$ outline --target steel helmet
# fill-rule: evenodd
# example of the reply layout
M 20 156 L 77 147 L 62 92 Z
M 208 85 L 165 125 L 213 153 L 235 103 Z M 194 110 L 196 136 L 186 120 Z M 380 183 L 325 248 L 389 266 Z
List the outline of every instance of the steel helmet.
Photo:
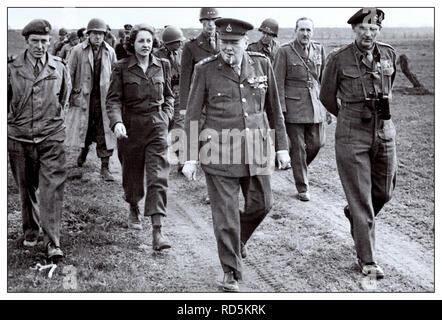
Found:
M 185 39 L 183 35 L 183 33 L 181 29 L 177 27 L 173 26 L 167 26 L 164 30 L 162 34 L 162 40 L 164 44 L 167 44 L 178 41 L 181 41 Z
M 220 18 L 220 16 L 217 8 L 201 8 L 200 13 L 200 17 L 199 19 L 200 21 L 204 19 L 216 19 Z
M 263 21 L 259 29 L 258 30 L 262 32 L 265 32 L 271 34 L 275 36 L 278 36 L 279 27 L 277 21 L 271 18 L 268 18 Z
M 60 28 L 59 31 L 59 36 L 62 36 L 67 35 L 67 30 L 64 28 Z
M 106 33 L 107 31 L 107 26 L 105 22 L 101 19 L 97 18 L 94 18 L 90 20 L 87 26 L 87 31 L 88 35 L 91 31 L 101 32 Z

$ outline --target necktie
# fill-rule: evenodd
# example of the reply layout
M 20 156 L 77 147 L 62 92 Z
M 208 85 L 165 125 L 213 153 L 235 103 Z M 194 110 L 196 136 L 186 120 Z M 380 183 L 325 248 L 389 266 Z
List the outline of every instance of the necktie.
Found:
M 232 67 L 237 75 L 240 76 L 241 72 L 241 67 L 239 65 L 236 65 L 232 66 Z
M 214 49 L 215 51 L 216 47 L 215 37 L 214 39 L 214 37 L 210 37 L 210 44 L 213 50 Z
M 364 53 L 363 62 L 367 67 L 372 68 L 373 56 L 372 52 L 370 51 L 368 51 Z
M 309 53 L 308 46 L 304 46 L 304 55 L 307 59 Z
M 36 62 L 34 68 L 34 77 L 37 78 L 40 72 L 39 65 L 40 59 L 36 59 Z

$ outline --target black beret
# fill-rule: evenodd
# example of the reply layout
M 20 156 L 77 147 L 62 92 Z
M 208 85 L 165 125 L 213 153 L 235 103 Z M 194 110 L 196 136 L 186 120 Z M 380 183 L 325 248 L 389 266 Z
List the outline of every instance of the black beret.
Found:
M 347 22 L 349 24 L 353 25 L 361 23 L 376 24 L 380 26 L 381 26 L 382 21 L 384 20 L 385 14 L 382 10 L 375 8 L 363 8 L 356 12 Z
M 219 35 L 220 39 L 229 40 L 236 40 L 241 38 L 246 35 L 247 31 L 251 30 L 253 29 L 253 25 L 247 22 L 238 19 L 228 18 L 220 18 L 215 21 Z
M 51 30 L 51 26 L 49 22 L 45 20 L 41 19 L 34 19 L 26 25 L 22 31 L 22 35 L 26 37 L 30 35 L 31 34 L 45 35 L 49 35 Z

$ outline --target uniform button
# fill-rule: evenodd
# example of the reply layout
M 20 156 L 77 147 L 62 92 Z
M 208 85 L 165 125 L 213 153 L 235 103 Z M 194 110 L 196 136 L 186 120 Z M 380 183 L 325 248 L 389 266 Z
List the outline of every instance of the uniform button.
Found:
M 240 88 L 244 88 L 244 85 L 242 84 L 240 84 Z
M 244 114 L 244 117 L 248 117 L 248 113 L 246 111 Z
M 246 102 L 246 99 L 244 98 L 242 98 L 242 102 Z
M 249 130 L 249 128 L 245 128 L 245 131 L 248 132 Z

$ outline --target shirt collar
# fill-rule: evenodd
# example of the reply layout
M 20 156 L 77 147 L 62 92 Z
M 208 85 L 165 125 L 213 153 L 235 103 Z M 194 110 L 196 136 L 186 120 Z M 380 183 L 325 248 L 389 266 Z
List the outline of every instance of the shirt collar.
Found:
M 26 52 L 26 58 L 30 64 L 34 67 L 37 61 L 27 50 Z M 42 65 L 40 66 L 45 66 L 46 62 L 46 58 L 47 54 L 46 52 L 39 60 L 39 63 Z
M 359 58 L 364 57 L 366 52 L 368 52 L 362 50 L 357 46 L 356 41 L 354 42 L 355 52 L 358 57 Z M 370 51 L 372 52 L 373 56 L 377 56 L 379 53 L 378 47 L 376 43 L 377 42 L 375 42 L 372 49 Z

